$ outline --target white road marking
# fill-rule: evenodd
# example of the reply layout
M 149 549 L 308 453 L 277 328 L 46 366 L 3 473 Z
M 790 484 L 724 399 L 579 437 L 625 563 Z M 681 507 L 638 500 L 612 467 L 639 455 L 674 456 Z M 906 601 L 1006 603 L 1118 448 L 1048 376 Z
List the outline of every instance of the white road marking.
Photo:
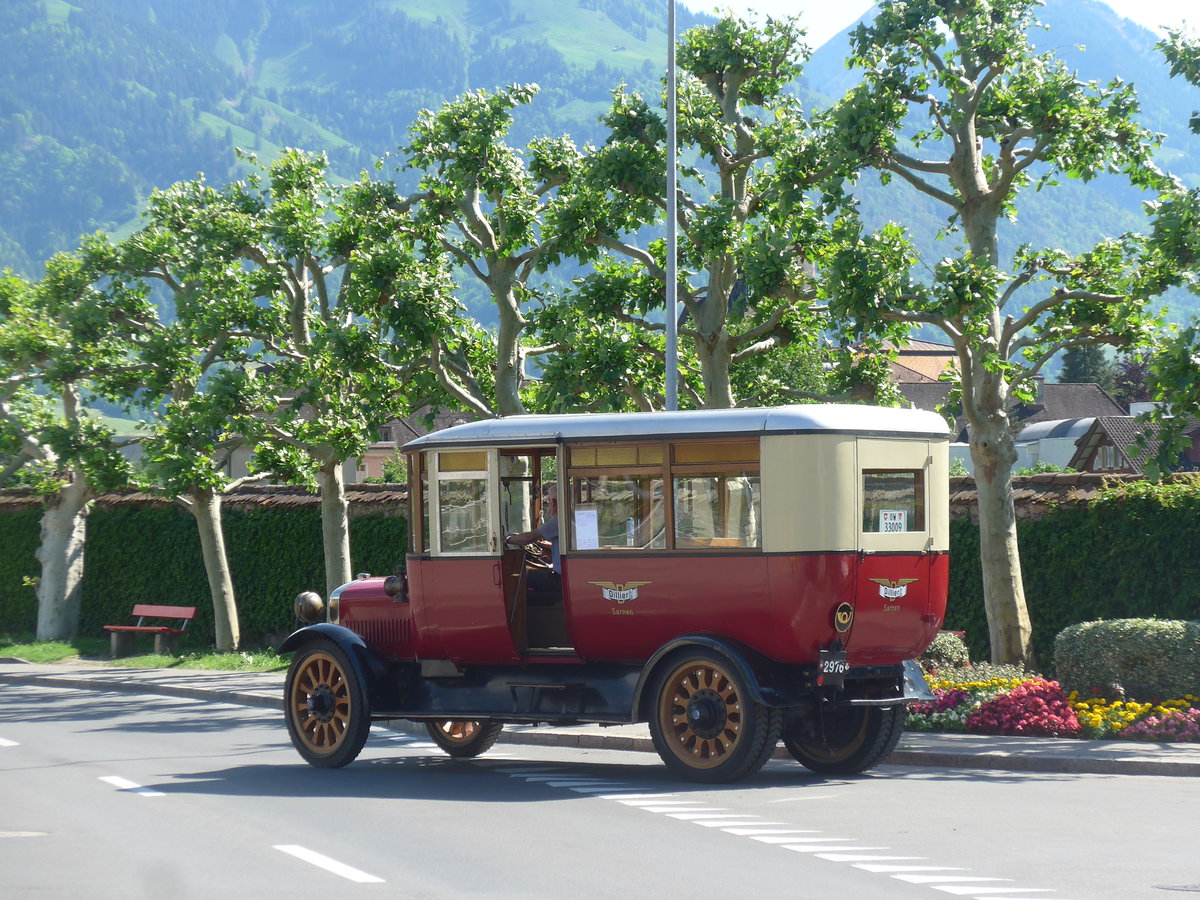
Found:
M 672 793 L 614 793 L 598 795 L 600 799 L 624 801 L 625 800 L 648 800 L 663 799 L 668 800 L 679 795 Z
M 533 783 L 563 788 L 598 799 L 613 801 L 645 811 L 708 827 L 828 861 L 849 864 L 863 871 L 888 875 L 899 880 L 959 896 L 977 897 L 981 900 L 1029 900 L 1028 896 L 1000 896 L 1053 893 L 1053 889 L 988 886 L 1014 879 L 950 874 L 968 871 L 961 867 L 919 864 L 926 858 L 917 856 L 884 855 L 891 847 L 857 845 L 849 839 L 830 836 L 816 830 L 788 828 L 787 823 L 758 820 L 756 815 L 733 813 L 726 808 L 695 806 L 696 801 L 682 798 L 679 793 L 641 793 L 593 778 L 574 778 L 563 773 L 561 767 L 526 766 L 491 769 Z M 832 795 L 805 795 L 768 802 L 835 799 Z
M 319 853 L 298 845 L 273 845 L 274 848 L 339 876 L 358 883 L 384 883 L 384 879 L 364 872 Z
M 740 819 L 753 819 L 753 816 L 741 815 L 733 815 L 731 816 L 723 816 L 719 818 L 708 818 L 693 820 L 693 824 L 715 828 L 725 828 L 730 825 L 730 820 L 735 818 Z
M 982 895 L 995 895 L 1019 893 L 1042 893 L 1053 892 L 1052 889 L 1036 888 L 994 887 L 979 887 L 964 885 L 930 885 L 933 889 L 959 896 L 968 896 L 976 897 Z
M 166 795 L 162 792 L 157 791 L 145 787 L 134 782 L 119 776 L 103 776 L 98 779 L 107 783 L 123 791 L 140 795 L 146 797 L 159 797 Z
M 905 856 L 885 856 L 863 855 L 855 853 L 846 853 L 830 852 L 826 853 L 817 854 L 819 858 L 837 862 L 855 862 L 922 859 L 921 857 Z M 865 847 L 852 849 L 869 850 L 876 849 L 890 849 L 888 848 L 876 848 Z
M 12 747 L 19 746 L 19 743 L 17 742 L 2 738 L 0 738 L 0 747 Z
M 9 838 L 18 838 L 37 837 L 48 836 L 49 833 L 37 831 L 0 831 L 0 839 Z

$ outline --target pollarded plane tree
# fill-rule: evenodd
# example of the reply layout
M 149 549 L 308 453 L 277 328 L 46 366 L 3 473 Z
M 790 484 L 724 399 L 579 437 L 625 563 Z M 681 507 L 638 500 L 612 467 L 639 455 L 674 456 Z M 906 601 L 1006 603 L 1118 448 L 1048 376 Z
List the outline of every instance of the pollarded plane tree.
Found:
M 122 312 L 107 305 L 103 294 L 93 289 L 94 274 L 87 251 L 74 254 L 58 254 L 47 262 L 44 278 L 33 284 L 8 271 L 0 275 L 0 452 L 5 459 L 0 484 L 11 484 L 15 478 L 45 498 L 39 531 L 36 635 L 39 640 L 67 640 L 78 633 L 87 517 L 96 492 L 125 484 L 130 470 L 112 430 L 86 409 L 89 378 L 97 372 L 113 372 L 126 368 L 125 346 L 112 322 Z
M 454 327 L 436 334 L 422 327 L 431 368 L 451 402 L 478 415 L 511 415 L 526 411 L 521 395 L 527 357 L 551 353 L 556 346 L 530 346 L 525 337 L 529 323 L 526 311 L 531 299 L 539 295 L 533 277 L 554 260 L 555 239 L 543 226 L 548 213 L 559 202 L 558 191 L 578 169 L 579 153 L 569 138 L 538 138 L 522 151 L 506 143 L 515 109 L 532 101 L 538 90 L 537 85 L 514 85 L 493 91 L 471 91 L 433 111 L 424 110 L 410 129 L 410 141 L 402 150 L 408 166 L 421 172 L 418 192 L 398 202 L 399 210 L 413 209 L 418 227 L 423 230 L 426 265 L 443 270 L 448 262 L 460 266 L 485 287 L 497 310 L 498 326 L 493 336 L 470 324 L 460 311 L 448 311 Z M 392 320 L 397 335 L 411 334 L 412 318 L 399 309 Z
M 680 40 L 678 123 L 680 158 L 695 163 L 682 166 L 677 204 L 680 240 L 677 292 L 681 308 L 681 393 L 689 404 L 713 408 L 814 396 L 804 385 L 779 384 L 778 377 L 805 368 L 820 392 L 825 388 L 819 363 L 830 322 L 821 303 L 815 270 L 831 247 L 829 218 L 846 200 L 839 183 L 858 165 L 855 149 L 840 142 L 827 114 L 807 114 L 790 90 L 808 53 L 795 20 L 770 20 L 760 29 L 733 17 L 688 31 Z M 560 308 L 549 310 L 543 320 L 560 346 L 579 323 L 608 321 L 608 344 L 580 341 L 565 347 L 547 370 L 562 380 L 566 391 L 586 395 L 587 383 L 617 382 L 621 363 L 637 375 L 632 405 L 643 408 L 662 402 L 654 393 L 647 360 L 662 360 L 662 311 L 666 274 L 664 243 L 648 231 L 665 213 L 666 130 L 662 113 L 640 96 L 619 88 L 605 120 L 611 134 L 603 146 L 587 153 L 582 169 L 551 216 L 559 250 L 594 264 L 595 271 Z M 872 386 L 883 382 L 884 365 L 878 355 L 840 354 L 847 375 Z M 763 377 L 762 365 L 793 356 L 774 376 Z
M 1024 189 L 1052 190 L 1057 177 L 1088 179 L 1104 174 L 1120 176 L 1139 189 L 1161 190 L 1170 183 L 1150 160 L 1158 140 L 1136 122 L 1137 99 L 1130 85 L 1083 83 L 1051 53 L 1037 53 L 1029 41 L 1037 0 L 884 0 L 872 25 L 860 25 L 853 35 L 852 62 L 866 74 L 836 110 L 846 140 L 864 148 L 883 181 L 900 178 L 944 209 L 946 258 L 922 269 L 904 225 L 893 222 L 869 235 L 853 215 L 838 224 L 841 247 L 827 273 L 832 304 L 837 315 L 938 329 L 955 348 L 961 406 L 967 422 L 978 493 L 983 584 L 993 661 L 1032 663 L 1029 620 L 1021 577 L 1011 479 L 1016 456 L 1010 410 L 1016 399 L 1029 397 L 1034 377 L 1054 355 L 1070 347 L 1096 343 L 1132 347 L 1149 342 L 1156 320 L 1146 300 L 1163 289 L 1161 273 L 1139 235 L 1114 236 L 1081 253 L 1021 246 L 1009 260 L 1002 261 L 997 237 L 1001 220 L 1015 217 L 1017 198 Z

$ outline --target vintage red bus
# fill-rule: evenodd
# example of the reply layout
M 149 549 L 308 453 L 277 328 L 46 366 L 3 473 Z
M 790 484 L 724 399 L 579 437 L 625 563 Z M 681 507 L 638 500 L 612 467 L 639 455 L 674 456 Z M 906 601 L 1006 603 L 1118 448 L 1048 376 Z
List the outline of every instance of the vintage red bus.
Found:
M 819 773 L 859 773 L 884 759 L 899 739 L 907 702 L 930 696 L 915 662 L 943 624 L 948 578 L 948 428 L 938 415 L 920 411 L 843 405 L 799 405 L 790 407 L 649 413 L 510 417 L 458 425 L 406 444 L 410 477 L 410 540 L 405 567 L 389 577 L 362 577 L 332 592 L 320 623 L 320 598 L 297 599 L 297 611 L 308 624 L 288 637 L 282 649 L 295 652 L 286 683 L 286 721 L 293 742 L 306 761 L 321 768 L 346 765 L 361 751 L 372 719 L 395 718 L 424 722 L 435 742 L 453 756 L 472 757 L 492 746 L 504 724 L 648 723 L 656 750 L 674 772 L 697 781 L 732 781 L 759 770 L 781 739 L 796 760 Z M 505 539 L 537 528 L 548 485 L 557 487 L 560 589 L 546 588 L 528 551 Z

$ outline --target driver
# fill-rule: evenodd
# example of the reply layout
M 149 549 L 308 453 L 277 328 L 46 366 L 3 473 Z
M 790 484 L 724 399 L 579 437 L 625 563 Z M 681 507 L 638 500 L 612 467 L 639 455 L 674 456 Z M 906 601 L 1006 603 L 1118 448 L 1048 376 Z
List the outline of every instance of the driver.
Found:
M 540 527 L 526 532 L 510 534 L 505 538 L 508 544 L 516 546 L 525 546 L 536 542 L 549 547 L 551 558 L 552 569 L 532 568 L 528 575 L 528 589 L 543 598 L 549 604 L 556 603 L 562 592 L 558 515 L 557 484 L 552 484 L 547 487 L 546 498 L 548 513 Z M 530 602 L 537 603 L 532 597 Z

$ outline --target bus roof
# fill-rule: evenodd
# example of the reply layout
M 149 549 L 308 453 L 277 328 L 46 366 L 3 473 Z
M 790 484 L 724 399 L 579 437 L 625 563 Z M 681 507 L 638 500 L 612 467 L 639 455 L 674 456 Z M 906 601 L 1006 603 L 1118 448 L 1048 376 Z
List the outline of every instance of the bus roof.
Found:
M 949 429 L 943 417 L 928 411 L 843 404 L 813 404 L 776 407 L 628 413 L 508 416 L 462 424 L 422 436 L 405 444 L 403 450 L 439 449 L 449 446 L 471 446 L 530 445 L 632 439 L 662 439 L 680 437 L 710 437 L 778 434 L 837 433 L 870 436 L 887 436 L 949 440 Z

